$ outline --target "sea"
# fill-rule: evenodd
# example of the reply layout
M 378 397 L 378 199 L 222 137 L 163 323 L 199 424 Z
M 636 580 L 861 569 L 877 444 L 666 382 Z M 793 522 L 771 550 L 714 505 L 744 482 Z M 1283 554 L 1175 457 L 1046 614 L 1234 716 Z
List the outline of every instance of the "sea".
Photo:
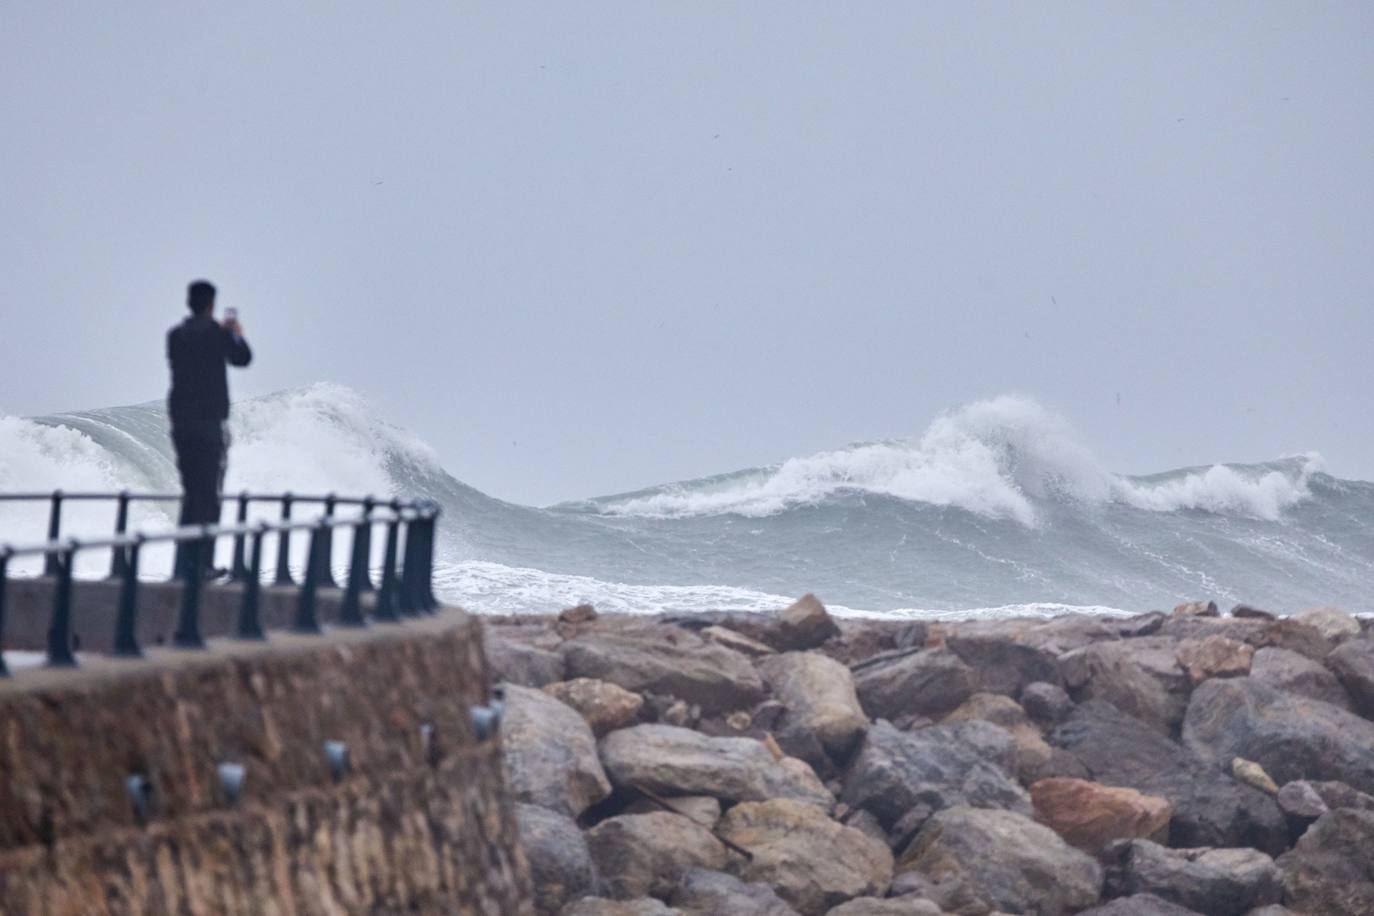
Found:
M 1135 477 L 1111 472 L 1061 417 L 1032 399 L 1010 395 L 950 408 L 918 435 L 845 445 L 766 466 L 544 507 L 520 505 L 485 494 L 447 472 L 425 441 L 381 417 L 364 396 L 337 384 L 324 383 L 238 402 L 231 418 L 233 445 L 225 489 L 429 498 L 442 505 L 435 588 L 443 599 L 481 613 L 546 613 L 587 601 L 603 611 L 643 613 L 778 609 L 810 591 L 838 614 L 904 618 L 1044 616 L 1067 612 L 1136 613 L 1195 599 L 1247 604 L 1285 613 L 1327 603 L 1358 613 L 1374 611 L 1374 483 L 1331 476 L 1316 452 L 1259 463 L 1199 465 Z M 50 490 L 176 491 L 178 484 L 163 405 L 156 402 L 32 417 L 0 416 L 0 492 Z M 46 534 L 46 504 L 0 503 L 0 542 L 33 543 Z M 113 505 L 71 503 L 64 509 L 64 534 L 94 536 L 111 531 Z M 166 529 L 174 521 L 172 508 L 139 503 L 131 522 L 146 529 Z M 100 576 L 109 559 L 90 553 L 78 564 L 78 575 Z M 153 550 L 144 563 L 146 575 L 165 575 L 171 556 Z M 36 573 L 35 563 L 16 559 L 13 573 Z M 334 560 L 342 575 L 348 545 L 339 542 Z M 304 544 L 296 544 L 292 565 L 303 564 Z

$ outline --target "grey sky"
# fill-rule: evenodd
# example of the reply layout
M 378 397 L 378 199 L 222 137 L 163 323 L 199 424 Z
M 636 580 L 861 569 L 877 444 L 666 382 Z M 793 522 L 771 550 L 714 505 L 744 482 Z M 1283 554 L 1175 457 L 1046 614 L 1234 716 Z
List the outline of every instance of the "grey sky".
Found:
M 236 305 L 260 359 L 233 381 L 239 396 L 328 379 L 352 386 L 435 445 L 454 474 L 498 496 L 542 503 L 760 464 L 860 439 L 919 433 L 937 412 L 972 399 L 1018 390 L 1065 414 L 1110 467 L 1133 472 L 1318 449 L 1339 474 L 1374 479 L 1369 400 L 1374 377 L 1374 5 L 1366 3 L 439 3 L 8 3 L 0 19 L 0 411 L 23 414 L 151 400 L 165 391 L 162 331 L 181 316 L 184 282 L 202 274 L 221 285 L 221 305 Z

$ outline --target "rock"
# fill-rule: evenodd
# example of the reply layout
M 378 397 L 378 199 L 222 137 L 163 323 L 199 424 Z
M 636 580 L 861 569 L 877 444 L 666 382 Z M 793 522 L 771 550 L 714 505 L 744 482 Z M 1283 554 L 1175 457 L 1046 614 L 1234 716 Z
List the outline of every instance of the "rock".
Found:
M 1361 635 L 1361 625 L 1353 615 L 1339 608 L 1326 606 L 1312 608 L 1295 615 L 1296 620 L 1313 626 L 1326 638 L 1336 643 Z
M 845 816 L 836 818 L 846 826 L 852 827 L 881 842 L 888 843 L 887 833 L 878 820 L 871 812 L 861 809 L 846 810 Z
M 609 795 L 611 788 L 598 757 L 596 744 L 589 727 L 577 712 L 540 690 L 507 684 L 502 728 L 502 754 L 511 791 L 516 800 L 535 804 L 575 818 L 588 807 Z
M 1309 783 L 1330 809 L 1348 808 L 1374 812 L 1374 796 L 1357 790 L 1341 781 L 1314 781 Z
M 560 648 L 570 677 L 587 677 L 608 681 L 633 692 L 670 695 L 699 706 L 708 713 L 725 712 L 750 706 L 763 697 L 763 685 L 751 658 L 675 627 L 655 626 L 638 631 L 614 632 L 588 631 L 564 642 Z
M 1279 902 L 1282 892 L 1280 872 L 1271 858 L 1254 849 L 1232 848 L 1173 850 L 1147 840 L 1132 840 L 1118 845 L 1111 852 L 1115 861 L 1107 870 L 1107 894 L 1115 896 L 1152 894 L 1178 905 L 1213 916 L 1242 916 L 1252 908 Z
M 857 898 L 828 911 L 827 916 L 941 916 L 943 910 L 929 899 L 914 897 L 880 899 L 873 897 Z
M 1075 912 L 1097 902 L 1103 879 L 1101 867 L 1091 857 L 1069 846 L 1055 832 L 1023 815 L 1008 811 L 957 807 L 938 812 L 926 824 L 902 858 L 899 869 L 916 872 L 941 883 L 958 882 L 963 893 L 990 908 L 1016 913 L 1059 914 Z
M 1252 761 L 1237 757 L 1231 761 L 1231 772 L 1236 779 L 1270 795 L 1277 795 L 1278 787 L 1274 781 L 1260 765 Z
M 1005 768 L 984 758 L 982 747 L 968 739 L 996 726 L 985 723 L 965 723 L 961 726 L 936 726 L 909 733 L 897 730 L 881 720 L 868 730 L 847 774 L 841 800 L 852 808 L 862 808 L 872 812 L 886 828 L 891 828 L 904 814 L 921 804 L 933 811 L 955 806 L 1010 808 L 1029 815 L 1032 809 L 1028 793 L 1009 779 Z M 1016 747 L 1004 731 L 1005 741 L 1013 756 Z
M 587 832 L 588 845 L 607 895 L 620 900 L 646 896 L 667 897 L 684 875 L 693 868 L 721 869 L 726 865 L 727 849 L 709 830 L 683 816 L 660 811 L 644 814 L 621 815 L 603 821 Z
M 1017 774 L 1023 784 L 1028 784 L 1043 774 L 1050 765 L 1054 750 L 1044 741 L 1038 728 L 1031 724 L 1023 708 L 1008 696 L 989 693 L 976 693 L 943 720 L 948 724 L 964 721 L 986 721 L 1005 729 L 1014 739 L 1016 752 L 1011 771 Z
M 1051 725 L 1063 720 L 1072 711 L 1074 704 L 1065 690 L 1056 684 L 1044 682 L 1034 682 L 1024 687 L 1020 698 L 1021 704 L 1030 718 L 1044 725 Z
M 803 650 L 815 648 L 839 633 L 839 629 L 822 604 L 814 595 L 808 594 L 778 614 L 777 637 L 783 649 L 794 650 Z
M 1067 654 L 1060 659 L 1061 670 L 1072 694 L 1079 700 L 1098 698 L 1106 700 L 1131 715 L 1166 733 L 1174 730 L 1183 717 L 1191 684 L 1176 656 L 1175 642 L 1172 638 L 1155 636 L 1124 641 L 1095 644 Z
M 573 607 L 565 609 L 559 613 L 558 620 L 563 623 L 572 624 L 582 624 L 597 620 L 598 614 L 593 605 L 584 603 Z
M 502 638 L 489 632 L 485 645 L 488 665 L 493 681 L 509 683 L 529 687 L 539 687 L 564 679 L 565 664 L 562 657 L 556 652 L 543 649 L 518 640 Z
M 918 648 L 926 644 L 929 628 L 925 621 L 916 620 L 912 621 L 857 619 L 850 619 L 836 621 L 840 628 L 840 636 L 829 640 L 821 649 L 829 656 L 846 665 L 850 665 L 896 650 Z
M 849 669 L 838 662 L 814 652 L 790 652 L 765 659 L 759 664 L 763 674 L 775 697 L 783 703 L 786 711 L 779 724 L 778 740 L 786 748 L 789 742 L 783 739 L 793 732 L 815 737 L 823 752 L 833 760 L 842 760 L 848 756 L 869 724 L 859 703 Z M 823 766 L 828 762 L 803 758 L 817 766 Z
M 729 870 L 746 881 L 759 881 L 770 886 L 803 916 L 818 915 L 854 897 L 885 895 L 892 879 L 893 859 L 887 847 L 857 830 L 840 825 L 813 806 L 785 799 L 763 802 L 738 804 L 721 821 L 720 834 L 751 852 L 753 860 L 731 855 Z
M 1330 779 L 1342 781 L 1362 791 L 1374 792 L 1374 724 L 1328 703 L 1282 692 L 1251 677 L 1205 682 L 1194 692 L 1183 730 L 1184 743 L 1201 757 L 1226 765 L 1235 756 L 1255 761 L 1280 783 L 1300 779 Z
M 673 808 L 674 812 L 690 819 L 708 829 L 712 829 L 718 821 L 723 811 L 719 800 L 710 796 L 676 796 L 665 800 Z M 652 813 L 664 810 L 661 806 L 646 798 L 641 798 L 629 803 L 624 812 L 630 814 Z
M 1299 835 L 1311 823 L 1330 809 L 1310 781 L 1297 780 L 1285 784 L 1276 795 L 1281 810 L 1297 825 Z
M 1048 735 L 1049 742 L 1074 754 L 1095 781 L 1114 786 L 1124 786 L 1167 799 L 1173 806 L 1169 843 L 1174 846 L 1252 846 L 1267 851 L 1280 852 L 1287 844 L 1287 823 L 1272 797 L 1243 784 L 1177 742 L 1147 727 L 1103 700 L 1092 700 L 1078 706 L 1070 717 Z M 1200 690 L 1212 685 L 1231 685 L 1247 679 L 1205 681 Z
M 1278 615 L 1268 611 L 1264 610 L 1242 603 L 1234 606 L 1230 612 L 1233 617 L 1245 619 L 1254 619 L 1270 621 L 1278 619 Z
M 1080 912 L 1079 916 L 1206 916 L 1192 910 L 1167 901 L 1153 894 L 1136 894 L 1125 897 L 1120 897 L 1104 904 Z
M 1300 916 L 1302 915 L 1279 904 L 1271 904 L 1266 906 L 1256 908 L 1248 912 L 1245 916 Z
M 643 698 L 611 683 L 589 678 L 578 678 L 573 680 L 557 682 L 543 686 L 545 692 L 574 709 L 585 719 L 595 735 L 600 736 L 610 731 L 630 725 L 636 720 L 644 703 Z
M 777 761 L 762 742 L 749 738 L 711 738 L 687 729 L 661 725 L 641 725 L 610 733 L 600 743 L 601 758 L 612 781 L 619 786 L 639 786 L 661 795 L 709 795 L 731 801 L 761 801 L 774 798 L 790 798 L 828 810 L 833 806 L 833 798 L 808 765 L 792 757 Z
M 1226 677 L 1241 676 L 1249 673 L 1255 651 L 1253 647 L 1243 642 L 1218 635 L 1212 635 L 1201 638 L 1181 640 L 1175 656 L 1193 685 L 1212 677 Z
M 879 660 L 874 664 L 857 666 L 854 672 L 854 683 L 864 711 L 871 717 L 893 720 L 904 714 L 940 716 L 956 708 L 974 692 L 974 675 L 972 669 L 950 650 L 938 648 L 918 651 L 901 656 Z
M 679 910 L 667 906 L 658 900 L 650 898 L 628 901 L 621 901 L 598 897 L 585 897 L 566 906 L 559 912 L 559 916 L 688 916 Z
M 1374 719 L 1374 640 L 1370 639 L 1349 640 L 1331 652 L 1327 659 L 1327 663 L 1353 701 L 1354 709 L 1367 718 Z
M 1374 847 L 1374 812 L 1341 809 L 1327 812 L 1303 834 L 1294 849 L 1279 858 L 1278 865 L 1282 872 L 1286 904 L 1301 913 L 1321 914 L 1325 916 L 1366 916 L 1374 911 L 1374 858 L 1369 853 Z
M 709 626 L 700 631 L 701 637 L 707 640 L 750 657 L 757 658 L 774 654 L 775 650 L 766 644 L 730 629 L 722 626 Z
M 976 691 L 1016 696 L 1030 683 L 1039 682 L 1060 683 L 1060 675 L 1054 653 L 1039 646 L 1016 641 L 1014 637 L 998 633 L 982 633 L 976 632 L 954 632 L 947 637 L 946 646 L 974 671 Z
M 1210 601 L 1195 601 L 1178 604 L 1173 610 L 1173 616 L 1189 616 L 1218 617 L 1219 613 L 1216 602 Z
M 1030 788 L 1036 819 L 1050 827 L 1071 845 L 1094 855 L 1114 840 L 1144 838 L 1166 840 L 1172 807 L 1166 799 L 1141 793 L 1129 788 L 1106 786 L 1085 780 L 1052 778 L 1039 781 Z
M 534 805 L 517 803 L 515 807 L 516 824 L 521 844 L 529 862 L 536 907 L 540 913 L 556 913 L 567 901 L 591 892 L 596 884 L 593 864 L 585 838 L 573 820 L 565 815 Z
M 1250 676 L 1255 680 L 1273 686 L 1281 691 L 1295 693 L 1338 706 L 1343 709 L 1350 709 L 1350 699 L 1336 676 L 1321 663 L 1286 649 L 1267 647 L 1259 650 L 1255 655 Z
M 796 916 L 796 911 L 789 906 L 766 884 L 744 882 L 725 872 L 694 869 L 688 872 L 670 899 L 673 906 L 693 916 Z
M 1308 623 L 1291 618 L 1283 618 L 1267 625 L 1258 633 L 1257 647 L 1271 647 L 1287 649 L 1321 662 L 1334 648 L 1334 644 L 1314 626 Z
M 1163 612 L 1156 611 L 1121 619 L 1116 625 L 1118 634 L 1123 638 L 1134 638 L 1158 634 L 1169 619 Z

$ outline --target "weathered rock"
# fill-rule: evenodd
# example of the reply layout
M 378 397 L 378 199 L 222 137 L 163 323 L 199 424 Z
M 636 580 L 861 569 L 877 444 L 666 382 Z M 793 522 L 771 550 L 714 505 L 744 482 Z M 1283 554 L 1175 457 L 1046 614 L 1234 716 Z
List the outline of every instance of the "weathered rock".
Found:
M 1248 912 L 1245 916 L 1300 916 L 1302 915 L 1279 904 L 1271 904 L 1266 906 L 1256 908 Z
M 753 860 L 731 855 L 728 870 L 745 880 L 766 883 L 801 914 L 814 916 L 855 897 L 885 895 L 892 879 L 893 861 L 889 848 L 858 831 L 834 822 L 816 807 L 785 799 L 736 805 L 721 821 L 720 834 L 751 852 Z
M 1296 620 L 1313 626 L 1328 639 L 1336 643 L 1361 635 L 1361 627 L 1359 621 L 1351 614 L 1339 608 L 1327 606 L 1308 609 L 1294 616 Z
M 1374 639 L 1349 640 L 1331 652 L 1326 661 L 1352 699 L 1355 710 L 1365 717 L 1374 719 Z
M 1157 635 L 1166 636 L 1179 640 L 1203 638 L 1214 635 L 1237 640 L 1257 647 L 1261 645 L 1268 625 L 1263 620 L 1226 617 L 1170 616 L 1162 622 Z
M 638 631 L 610 632 L 588 631 L 564 642 L 560 648 L 570 677 L 587 677 L 608 681 L 633 692 L 670 695 L 699 706 L 708 713 L 725 712 L 749 706 L 763 697 L 763 685 L 752 659 L 675 627 L 654 626 Z
M 836 818 L 845 825 L 861 831 L 872 838 L 887 844 L 888 840 L 887 832 L 882 826 L 880 821 L 870 812 L 863 809 L 850 809 L 846 808 L 844 816 Z
M 1255 907 L 1279 902 L 1282 892 L 1280 872 L 1271 858 L 1254 849 L 1234 848 L 1173 850 L 1147 840 L 1133 840 L 1119 844 L 1111 851 L 1114 861 L 1107 873 L 1107 893 L 1116 896 L 1152 894 L 1171 902 L 1213 916 L 1240 916 Z
M 1299 779 L 1331 779 L 1345 782 L 1361 791 L 1374 792 L 1374 724 L 1328 703 L 1280 692 L 1252 678 L 1207 681 L 1194 692 L 1183 731 L 1185 745 L 1204 758 L 1226 765 L 1235 756 L 1258 762 L 1278 783 Z
M 990 693 L 976 693 L 942 720 L 947 724 L 976 720 L 989 722 L 1007 731 L 1013 737 L 1016 752 L 1012 770 L 1023 784 L 1028 784 L 1043 774 L 1051 765 L 1053 750 L 1044 740 L 1038 728 L 1032 724 L 1022 707 L 1008 696 Z
M 1097 902 L 1103 879 L 1101 867 L 1092 858 L 1068 845 L 1055 832 L 1023 815 L 1008 811 L 957 807 L 934 814 L 902 858 L 899 870 L 914 871 L 940 883 L 958 882 L 963 893 L 990 909 L 1050 915 L 1075 912 Z
M 1346 808 L 1374 812 L 1374 796 L 1360 791 L 1340 781 L 1320 780 L 1309 783 L 1329 808 L 1333 809 Z
M 485 644 L 488 665 L 493 681 L 510 683 L 528 687 L 540 687 L 563 679 L 565 668 L 563 657 L 556 652 L 537 647 L 526 642 L 489 634 Z
M 1293 618 L 1283 618 L 1264 626 L 1254 644 L 1259 647 L 1271 647 L 1287 649 L 1317 661 L 1323 660 L 1334 649 L 1334 644 L 1313 625 Z
M 708 795 L 732 801 L 761 801 L 774 798 L 794 799 L 828 810 L 833 806 L 833 798 L 808 765 L 792 757 L 777 761 L 763 743 L 749 738 L 712 738 L 687 729 L 661 725 L 641 725 L 608 734 L 600 743 L 601 758 L 612 781 L 619 786 L 639 786 L 664 795 Z
M 568 901 L 591 892 L 595 884 L 594 867 L 585 838 L 573 820 L 565 815 L 534 805 L 519 803 L 515 807 L 516 822 L 521 843 L 529 862 L 536 907 L 539 913 L 556 913 Z
M 585 719 L 595 735 L 600 736 L 610 731 L 630 725 L 636 720 L 644 703 L 643 698 L 612 683 L 589 678 L 578 678 L 573 680 L 557 682 L 543 686 L 545 692 L 574 709 Z
M 790 652 L 766 658 L 760 664 L 764 678 L 786 710 L 779 725 L 778 740 L 786 748 L 789 743 L 785 738 L 795 732 L 816 738 L 824 754 L 837 761 L 846 758 L 870 724 L 859 703 L 849 669 L 833 659 L 814 652 Z M 824 766 L 828 761 L 805 758 L 816 766 Z
M 597 897 L 584 897 L 569 904 L 560 911 L 559 916 L 688 916 L 679 910 L 672 908 L 653 898 L 645 898 L 629 901 L 623 901 Z
M 1162 612 L 1154 611 L 1143 614 L 1136 615 L 1116 621 L 1117 632 L 1123 638 L 1135 638 L 1158 634 L 1170 618 Z
M 588 807 L 610 795 L 611 788 L 598 757 L 596 744 L 589 727 L 577 712 L 540 690 L 507 684 L 502 728 L 502 752 L 511 791 L 516 800 L 532 803 L 575 818 Z
M 977 691 L 1017 696 L 1027 684 L 1037 682 L 1059 683 L 1060 676 L 1054 652 L 1036 645 L 1020 642 L 1011 634 L 955 631 L 946 638 L 946 646 L 974 671 L 975 687 Z
M 1094 855 L 1114 840 L 1148 838 L 1161 841 L 1167 839 L 1172 807 L 1166 799 L 1141 793 L 1130 788 L 1105 786 L 1098 783 L 1075 779 L 1045 779 L 1030 786 L 1036 819 L 1050 827 L 1071 845 Z
M 1279 858 L 1278 865 L 1282 872 L 1286 903 L 1299 912 L 1332 916 L 1366 916 L 1374 911 L 1374 856 L 1369 855 L 1374 846 L 1374 812 L 1340 809 L 1326 813 L 1301 836 L 1294 849 Z
M 919 651 L 857 667 L 854 673 L 855 686 L 863 708 L 870 717 L 893 720 L 905 714 L 938 716 L 953 710 L 971 695 L 974 689 L 974 675 L 972 669 L 950 650 L 941 648 Z
M 711 642 L 718 644 L 747 656 L 757 658 L 774 654 L 775 650 L 769 646 L 734 630 L 721 626 L 709 626 L 700 631 L 701 637 Z
M 1173 610 L 1173 616 L 1190 616 L 1217 617 L 1219 613 L 1216 602 L 1210 601 L 1195 601 L 1178 604 Z
M 1120 897 L 1104 904 L 1082 911 L 1078 916 L 1206 916 L 1194 910 L 1172 903 L 1152 894 L 1136 894 L 1125 897 Z
M 822 604 L 814 595 L 808 594 L 778 614 L 777 634 L 781 649 L 802 650 L 815 648 L 839 633 L 839 629 Z
M 695 869 L 687 873 L 670 899 L 673 906 L 693 916 L 796 916 L 796 911 L 789 906 L 766 884 L 744 882 L 725 872 Z
M 690 819 L 708 829 L 713 828 L 721 816 L 722 808 L 720 801 L 712 796 L 677 796 L 663 800 L 672 807 L 675 812 Z M 638 814 L 664 811 L 662 807 L 647 798 L 640 798 L 630 803 L 624 811 L 628 814 Z
M 1281 691 L 1298 694 L 1338 706 L 1343 709 L 1350 709 L 1350 699 L 1337 677 L 1321 663 L 1286 649 L 1268 647 L 1259 650 L 1255 655 L 1250 675 L 1256 681 L 1270 685 Z
M 922 804 L 934 811 L 953 806 L 1000 807 L 1031 814 L 1030 795 L 1008 778 L 1007 770 L 985 758 L 978 742 L 967 740 L 994 726 L 987 723 L 965 723 L 961 726 L 936 726 L 913 732 L 900 732 L 885 722 L 878 722 L 868 731 L 847 774 L 841 800 L 852 808 L 863 808 L 874 814 L 885 827 L 890 828 L 908 811 Z M 1014 744 L 1004 731 L 1005 740 L 1014 756 Z
M 563 623 L 572 624 L 583 624 L 596 620 L 599 616 L 593 605 L 584 603 L 573 607 L 567 608 L 559 613 L 558 620 Z
M 1232 759 L 1230 769 L 1233 776 L 1238 780 L 1270 795 L 1278 795 L 1278 786 L 1265 770 L 1256 762 L 1237 757 Z
M 1276 797 L 1281 810 L 1289 817 L 1298 821 L 1303 829 L 1330 809 L 1312 783 L 1306 780 L 1294 780 L 1281 787 Z
M 1072 753 L 1085 766 L 1092 779 L 1108 785 L 1125 786 L 1169 800 L 1174 809 L 1170 827 L 1170 845 L 1183 847 L 1200 846 L 1250 846 L 1278 853 L 1287 845 L 1287 823 L 1272 798 L 1222 772 L 1220 763 L 1208 763 L 1193 752 L 1100 699 L 1080 704 L 1067 720 L 1049 734 L 1049 742 Z M 1230 685 L 1246 679 L 1207 681 L 1200 690 L 1211 684 Z
M 1234 606 L 1230 613 L 1233 617 L 1245 619 L 1253 619 L 1270 621 L 1278 619 L 1278 616 L 1272 612 L 1241 603 Z
M 1212 677 L 1226 677 L 1241 676 L 1249 673 L 1255 650 L 1250 644 L 1218 635 L 1211 635 L 1206 637 L 1184 640 L 1179 643 L 1176 653 L 1176 658 L 1194 685 Z
M 1174 729 L 1183 718 L 1191 685 L 1187 676 L 1177 659 L 1174 639 L 1167 637 L 1143 637 L 1133 640 L 1095 644 L 1067 654 L 1060 659 L 1060 667 L 1069 688 L 1075 697 L 1081 700 L 1095 698 L 1104 699 L 1126 712 L 1166 733 Z
M 941 916 L 943 911 L 938 905 L 927 899 L 911 896 L 885 899 L 871 897 L 857 898 L 828 911 L 827 916 Z
M 684 875 L 693 868 L 721 869 L 726 865 L 727 849 L 709 830 L 683 816 L 660 811 L 646 814 L 621 815 L 601 822 L 587 833 L 588 845 L 606 893 L 612 898 L 625 899 L 647 896 L 665 897 L 670 894 Z
M 1044 725 L 1053 724 L 1063 720 L 1072 710 L 1074 705 L 1067 692 L 1056 684 L 1044 682 L 1033 682 L 1025 687 L 1021 693 L 1020 700 L 1022 706 L 1030 718 Z
M 926 644 L 929 629 L 926 621 L 914 620 L 910 621 L 858 619 L 837 620 L 841 636 L 830 639 L 820 650 L 847 666 L 890 652 L 920 647 Z

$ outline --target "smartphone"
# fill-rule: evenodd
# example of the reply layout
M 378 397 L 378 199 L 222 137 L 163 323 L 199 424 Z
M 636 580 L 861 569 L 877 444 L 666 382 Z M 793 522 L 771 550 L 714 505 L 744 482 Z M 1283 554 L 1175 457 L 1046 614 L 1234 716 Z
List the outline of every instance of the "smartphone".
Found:
M 230 307 L 225 310 L 225 321 L 236 321 L 238 317 L 237 309 L 233 307 Z

